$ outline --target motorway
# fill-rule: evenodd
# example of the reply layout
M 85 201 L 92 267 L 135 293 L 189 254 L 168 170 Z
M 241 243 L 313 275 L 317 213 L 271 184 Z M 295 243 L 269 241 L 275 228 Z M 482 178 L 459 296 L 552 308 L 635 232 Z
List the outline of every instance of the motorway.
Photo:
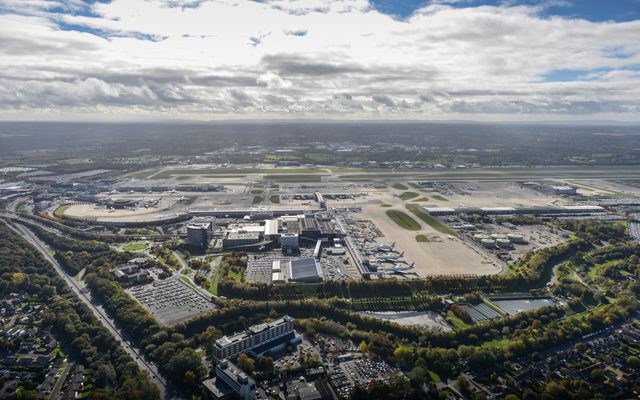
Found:
M 107 314 L 106 310 L 94 300 L 84 282 L 79 282 L 68 275 L 66 273 L 51 254 L 47 245 L 37 238 L 35 234 L 25 227 L 21 225 L 15 224 L 10 227 L 36 248 L 52 265 L 57 273 L 65 280 L 67 284 L 73 291 L 89 308 L 95 316 L 103 325 L 118 341 L 121 346 L 142 371 L 146 371 L 150 379 L 158 388 L 162 399 L 176 399 L 180 398 L 176 391 L 161 375 L 154 364 L 145 360 L 143 352 L 129 339 L 125 332 L 118 328 L 114 320 Z
M 640 243 L 640 222 L 634 221 L 630 221 L 629 224 L 629 233 L 631 240 L 635 241 L 636 243 Z

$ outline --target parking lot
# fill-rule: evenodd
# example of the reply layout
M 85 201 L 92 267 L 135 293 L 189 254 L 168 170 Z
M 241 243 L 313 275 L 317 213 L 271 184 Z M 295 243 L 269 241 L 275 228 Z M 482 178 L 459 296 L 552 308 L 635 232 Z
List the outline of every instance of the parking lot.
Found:
M 208 311 L 214 310 L 215 306 L 199 294 L 190 286 L 178 278 L 175 277 L 164 280 L 158 280 L 146 285 L 136 286 L 128 289 L 129 293 L 143 305 L 157 320 L 160 324 L 167 325 L 175 324 Z

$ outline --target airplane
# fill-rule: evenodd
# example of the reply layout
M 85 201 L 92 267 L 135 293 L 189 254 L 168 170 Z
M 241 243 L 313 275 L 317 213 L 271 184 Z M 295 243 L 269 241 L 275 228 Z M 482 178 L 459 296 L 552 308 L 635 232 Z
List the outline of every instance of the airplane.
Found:
M 396 254 L 389 254 L 377 257 L 378 260 L 398 260 L 402 258 L 404 254 L 404 252 L 403 252 L 398 255 Z
M 394 274 L 398 273 L 401 274 L 412 273 L 407 271 L 413 268 L 415 264 L 415 263 L 410 264 L 412 265 L 404 264 L 398 264 L 395 266 L 391 268 L 387 268 L 382 271 L 385 273 L 390 273 Z
M 372 249 L 379 252 L 388 252 L 393 251 L 393 250 L 395 246 L 395 242 L 394 241 L 391 245 L 387 245 L 383 244 L 377 246 Z

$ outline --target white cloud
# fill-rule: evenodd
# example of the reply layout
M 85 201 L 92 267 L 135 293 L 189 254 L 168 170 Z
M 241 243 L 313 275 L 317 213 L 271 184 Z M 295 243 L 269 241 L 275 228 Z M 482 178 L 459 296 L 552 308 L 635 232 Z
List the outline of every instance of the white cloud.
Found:
M 0 15 L 0 117 L 97 114 L 107 111 L 110 115 L 181 116 L 209 119 L 213 115 L 234 117 L 293 116 L 424 118 L 529 118 L 532 113 L 548 118 L 594 113 L 595 117 L 639 119 L 640 77 L 636 67 L 640 64 L 640 21 L 592 23 L 587 20 L 539 17 L 540 6 L 489 6 L 455 9 L 443 4 L 429 4 L 403 21 L 378 12 L 366 0 L 274 0 L 261 2 L 225 0 L 116 0 L 89 6 L 79 1 L 0 0 L 0 8 L 14 10 Z M 576 82 L 546 82 L 544 78 L 556 70 L 585 71 Z
M 279 75 L 270 71 L 266 71 L 268 72 L 262 74 L 258 77 L 256 81 L 258 85 L 266 86 L 270 89 L 283 89 L 290 88 L 292 85 L 291 81 L 284 79 Z

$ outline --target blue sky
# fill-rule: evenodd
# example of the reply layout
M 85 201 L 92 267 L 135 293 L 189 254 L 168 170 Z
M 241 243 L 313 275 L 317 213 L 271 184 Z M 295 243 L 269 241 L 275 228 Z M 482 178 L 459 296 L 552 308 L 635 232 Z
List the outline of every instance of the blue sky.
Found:
M 400 17 L 406 17 L 412 14 L 414 10 L 427 5 L 440 3 L 459 8 L 474 7 L 484 5 L 498 6 L 503 5 L 524 5 L 545 6 L 546 11 L 542 14 L 549 17 L 556 16 L 575 18 L 580 18 L 595 22 L 604 21 L 631 21 L 640 18 L 640 2 L 636 0 L 578 0 L 564 1 L 542 0 L 496 0 L 492 1 L 480 0 L 446 0 L 436 1 L 414 0 L 373 0 L 372 2 L 379 11 Z

